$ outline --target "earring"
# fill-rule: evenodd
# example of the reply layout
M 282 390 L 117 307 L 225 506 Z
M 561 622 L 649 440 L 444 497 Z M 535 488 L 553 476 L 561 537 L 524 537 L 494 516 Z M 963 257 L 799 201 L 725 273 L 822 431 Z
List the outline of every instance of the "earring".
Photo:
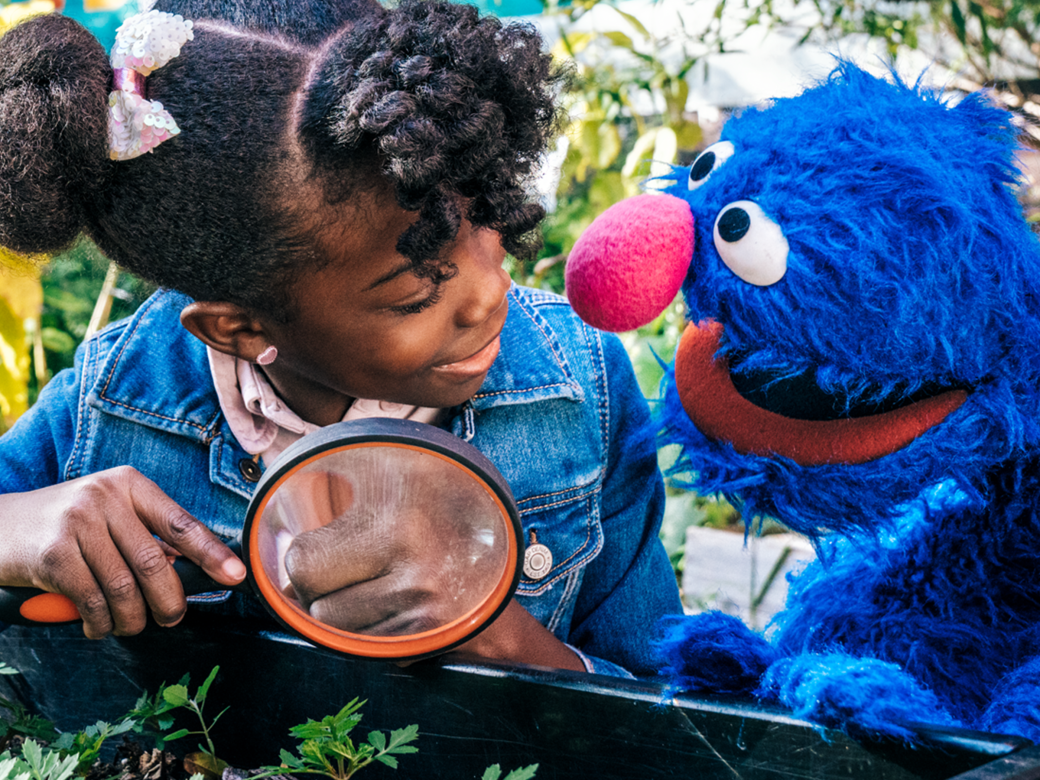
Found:
M 256 359 L 256 363 L 262 366 L 266 366 L 271 364 L 276 360 L 278 353 L 277 348 L 272 345 L 267 347 L 264 351 L 259 354 Z

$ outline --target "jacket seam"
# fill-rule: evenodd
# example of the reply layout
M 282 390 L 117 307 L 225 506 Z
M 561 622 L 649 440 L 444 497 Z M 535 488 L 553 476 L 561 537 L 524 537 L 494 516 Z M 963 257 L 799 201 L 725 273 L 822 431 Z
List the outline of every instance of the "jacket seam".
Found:
M 88 414 L 87 395 L 82 389 L 87 384 L 88 376 L 92 385 L 94 380 L 91 369 L 96 359 L 94 355 L 99 352 L 98 347 L 98 339 L 92 339 L 87 344 L 83 360 L 78 391 L 76 422 L 73 444 L 64 469 L 64 479 L 67 481 L 74 478 L 77 472 L 75 463 L 83 456 L 81 450 L 86 437 L 85 430 L 88 426 L 87 419 Z
M 559 627 L 565 613 L 572 605 L 571 598 L 577 587 L 580 577 L 580 570 L 574 567 L 570 572 L 569 578 L 559 602 L 545 627 L 550 631 L 554 633 Z
M 486 398 L 497 395 L 515 394 L 526 393 L 538 390 L 548 389 L 560 387 L 571 387 L 571 383 L 561 382 L 532 387 L 515 389 L 506 389 L 483 393 L 478 393 L 473 396 L 472 399 L 482 398 Z
M 562 355 L 558 353 L 556 345 L 554 341 L 538 321 L 533 317 L 531 312 L 516 292 L 517 288 L 514 286 L 510 288 L 510 293 L 516 302 L 518 307 L 537 329 L 541 333 L 561 370 L 568 379 L 572 379 L 570 372 Z
M 207 432 L 214 421 L 210 421 L 209 425 L 203 426 L 190 420 L 172 417 L 124 403 L 113 398 L 108 395 L 108 390 L 114 375 L 125 351 L 145 320 L 145 312 L 140 312 L 140 316 L 135 318 L 133 329 L 123 338 L 123 345 L 113 361 L 99 395 L 105 402 L 124 409 L 157 418 L 168 422 L 187 425 L 198 430 L 203 433 Z M 155 303 L 150 303 L 148 309 L 152 307 Z M 152 301 L 158 301 L 154 297 Z
M 531 512 L 559 506 L 577 501 L 591 496 L 600 491 L 600 485 L 581 493 L 562 500 L 540 505 L 520 508 L 520 504 L 524 504 L 541 499 L 562 495 L 582 488 L 573 488 L 569 490 L 529 497 L 517 503 L 518 511 L 521 515 Z
M 609 451 L 610 425 L 609 392 L 609 384 L 607 380 L 607 369 L 605 357 L 602 347 L 602 339 L 587 327 L 583 326 L 582 331 L 591 356 L 598 364 L 599 371 L 594 371 L 599 392 L 598 414 L 601 428 L 601 451 L 600 460 L 604 467 Z M 595 337 L 590 341 L 590 335 Z

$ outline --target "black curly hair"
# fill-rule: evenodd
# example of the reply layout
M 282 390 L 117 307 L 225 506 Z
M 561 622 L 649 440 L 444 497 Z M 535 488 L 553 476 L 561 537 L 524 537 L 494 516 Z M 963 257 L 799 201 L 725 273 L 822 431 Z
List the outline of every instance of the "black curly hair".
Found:
M 561 119 L 554 100 L 561 77 L 532 27 L 480 16 L 474 7 L 430 0 L 405 0 L 390 10 L 371 0 L 158 0 L 153 8 L 194 20 L 194 37 L 175 59 L 146 79 L 147 98 L 163 102 L 183 131 L 148 154 L 122 163 L 108 160 L 106 106 L 113 75 L 101 46 L 76 22 L 54 14 L 28 20 L 0 38 L 0 245 L 25 253 L 56 252 L 85 232 L 114 261 L 139 276 L 202 300 L 224 300 L 286 319 L 292 306 L 286 292 L 300 263 L 321 263 L 313 240 L 324 225 L 320 211 L 346 201 L 380 177 L 393 187 L 398 205 L 420 217 L 398 240 L 398 250 L 413 262 L 416 274 L 439 283 L 454 271 L 439 258 L 465 216 L 476 226 L 497 230 L 507 251 L 526 258 L 537 248 L 536 229 L 544 210 L 530 201 L 524 186 Z

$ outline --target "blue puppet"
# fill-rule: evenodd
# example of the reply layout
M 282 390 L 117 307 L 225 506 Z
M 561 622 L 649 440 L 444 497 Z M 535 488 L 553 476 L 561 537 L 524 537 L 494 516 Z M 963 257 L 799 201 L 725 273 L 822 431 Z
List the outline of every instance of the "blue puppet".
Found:
M 821 558 L 793 582 L 787 607 L 765 639 L 717 612 L 672 619 L 661 647 L 666 674 L 684 690 L 755 694 L 824 725 L 908 736 L 915 720 L 1040 738 L 1040 247 L 1015 201 L 1017 136 L 1010 117 L 978 93 L 955 103 L 922 87 L 874 77 L 842 62 L 828 79 L 798 96 L 742 112 L 725 125 L 721 139 L 675 175 L 665 195 L 644 195 L 616 205 L 596 221 L 570 256 L 567 291 L 580 315 L 603 329 L 624 330 L 650 320 L 682 289 L 690 320 L 662 389 L 662 442 L 682 445 L 678 471 L 699 493 L 722 493 L 742 507 L 745 518 L 772 516 L 815 540 Z

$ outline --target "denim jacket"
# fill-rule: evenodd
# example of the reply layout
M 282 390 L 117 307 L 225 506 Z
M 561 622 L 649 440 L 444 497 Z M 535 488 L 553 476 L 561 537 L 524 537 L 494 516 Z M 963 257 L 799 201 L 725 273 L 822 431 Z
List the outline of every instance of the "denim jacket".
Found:
M 560 296 L 513 286 L 509 293 L 509 312 L 501 339 L 501 350 L 478 394 L 451 412 L 449 430 L 476 446 L 496 465 L 513 489 L 528 542 L 533 534 L 552 554 L 552 570 L 536 581 L 522 575 L 517 594 L 520 603 L 561 640 L 578 650 L 589 670 L 614 675 L 653 673 L 649 642 L 659 616 L 681 611 L 675 578 L 658 537 L 664 494 L 645 403 L 620 342 L 581 323 Z M 121 465 L 132 465 L 224 539 L 237 541 L 256 478 L 253 461 L 234 439 L 219 406 L 203 345 L 179 325 L 179 314 L 190 299 L 163 290 L 153 296 L 130 318 L 112 325 L 79 347 L 75 368 L 59 374 L 47 385 L 36 404 L 0 440 L 0 493 L 27 491 Z

